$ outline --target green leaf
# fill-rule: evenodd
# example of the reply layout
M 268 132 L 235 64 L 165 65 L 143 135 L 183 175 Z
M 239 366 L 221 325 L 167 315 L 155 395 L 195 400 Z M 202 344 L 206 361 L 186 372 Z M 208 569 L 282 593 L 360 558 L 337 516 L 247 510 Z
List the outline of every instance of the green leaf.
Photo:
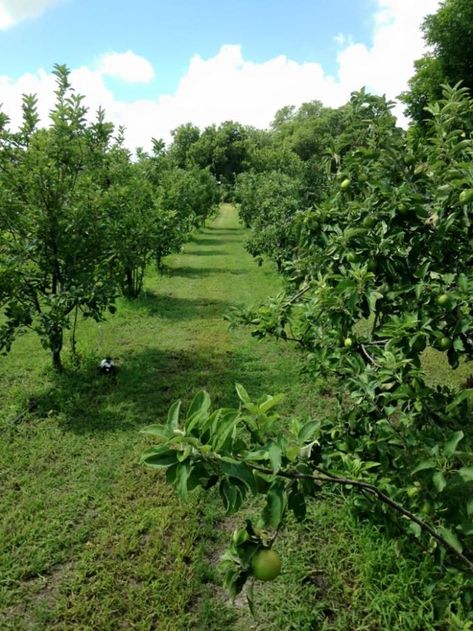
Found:
M 206 391 L 202 390 L 196 394 L 190 405 L 187 415 L 189 419 L 193 416 L 198 413 L 208 413 L 211 403 L 210 397 Z
M 178 455 L 177 451 L 168 449 L 169 448 L 162 446 L 164 447 L 156 447 L 148 449 L 142 454 L 141 459 L 144 464 L 149 467 L 156 468 L 168 467 L 177 463 L 178 459 Z
M 409 530 L 413 533 L 414 536 L 418 539 L 420 538 L 422 533 L 422 529 L 420 525 L 415 522 L 410 521 L 408 525 Z
M 229 409 L 227 410 L 221 410 L 221 413 L 213 427 L 212 446 L 215 451 L 219 452 L 229 436 L 236 432 L 236 426 L 238 422 L 239 411 L 234 409 Z
M 462 468 L 458 470 L 458 473 L 462 478 L 465 482 L 469 482 L 473 481 L 473 467 L 469 466 L 471 467 L 462 467 Z
M 267 400 L 259 406 L 259 413 L 265 414 L 271 409 L 277 405 L 285 398 L 285 394 L 280 394 L 273 396 L 268 396 Z
M 238 573 L 235 573 L 231 581 L 228 586 L 228 589 L 232 598 L 235 598 L 242 590 L 247 580 L 250 575 L 250 571 L 246 570 Z
M 169 428 L 163 425 L 152 425 L 144 428 L 140 430 L 140 433 L 147 434 L 159 439 L 163 441 L 168 440 L 171 436 L 171 432 L 170 434 Z
M 446 486 L 448 484 L 447 483 L 444 476 L 442 472 L 438 471 L 433 474 L 433 481 L 434 485 L 438 492 L 442 492 Z
M 256 492 L 256 482 L 252 470 L 247 467 L 244 463 L 238 463 L 238 464 L 221 461 L 221 467 L 222 471 L 228 478 L 232 478 L 240 481 L 252 492 Z
M 268 492 L 267 497 L 267 502 L 262 515 L 265 526 L 269 526 L 276 528 L 279 526 L 283 518 L 287 502 L 285 487 L 279 484 L 277 486 L 273 486 Z
M 416 473 L 426 470 L 430 469 L 434 469 L 436 467 L 435 463 L 430 460 L 426 460 L 422 461 L 413 469 L 412 474 L 413 475 Z
M 219 486 L 219 490 L 224 507 L 227 514 L 234 512 L 235 508 L 237 504 L 237 490 L 235 486 L 230 483 L 227 479 L 222 479 Z
M 268 450 L 268 455 L 274 475 L 278 472 L 281 467 L 281 463 L 282 453 L 281 448 L 276 443 L 272 442 Z
M 167 426 L 173 430 L 178 428 L 179 415 L 181 406 L 181 400 L 177 400 L 179 401 L 174 402 L 169 409 L 167 419 Z
M 473 499 L 470 499 L 467 505 L 467 512 L 468 516 L 473 516 Z
M 180 463 L 177 468 L 176 473 L 176 479 L 175 483 L 177 492 L 181 499 L 186 500 L 188 496 L 188 490 L 187 483 L 191 470 L 191 464 L 187 462 L 185 463 Z
M 309 421 L 303 426 L 299 432 L 298 437 L 299 441 L 305 442 L 313 438 L 314 434 L 320 429 L 320 421 Z
M 246 403 L 251 403 L 251 400 L 246 390 L 241 384 L 237 383 L 236 382 L 235 387 L 238 397 L 243 403 L 248 404 Z
M 461 553 L 463 549 L 461 544 L 456 535 L 448 528 L 443 527 L 438 530 L 441 535 L 456 551 Z
M 289 509 L 293 511 L 295 517 L 298 521 L 302 521 L 306 515 L 306 504 L 304 495 L 296 489 L 292 489 L 289 495 L 288 500 L 288 505 Z
M 451 438 L 448 440 L 443 449 L 444 456 L 450 457 L 454 455 L 458 444 L 464 438 L 464 434 L 461 430 L 452 434 Z

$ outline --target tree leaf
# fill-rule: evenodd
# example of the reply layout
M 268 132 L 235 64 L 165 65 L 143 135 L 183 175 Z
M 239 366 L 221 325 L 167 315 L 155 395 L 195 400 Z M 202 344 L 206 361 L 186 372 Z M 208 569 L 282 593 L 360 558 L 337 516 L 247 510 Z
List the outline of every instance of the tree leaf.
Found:
M 309 421 L 303 426 L 299 432 L 298 437 L 299 441 L 305 442 L 313 438 L 314 434 L 320 429 L 320 421 Z
M 186 500 L 188 496 L 188 490 L 187 483 L 191 470 L 191 464 L 188 462 L 178 464 L 176 472 L 176 480 L 175 482 L 176 490 L 181 499 Z
M 464 438 L 464 433 L 460 430 L 461 431 L 454 432 L 443 448 L 443 452 L 445 456 L 450 457 L 454 455 L 458 444 Z
M 221 463 L 221 468 L 223 472 L 228 478 L 232 478 L 240 481 L 247 487 L 249 491 L 256 492 L 256 482 L 254 477 L 253 472 L 245 463 L 230 463 L 223 461 Z
M 267 502 L 262 515 L 265 525 L 277 528 L 281 522 L 283 518 L 287 502 L 285 487 L 279 484 L 277 486 L 273 486 L 267 493 Z
M 196 394 L 192 401 L 187 414 L 187 418 L 189 419 L 197 413 L 202 413 L 207 414 L 210 408 L 211 401 L 209 396 L 207 392 L 202 390 Z
M 433 474 L 433 481 L 434 485 L 438 492 L 442 492 L 446 486 L 448 484 L 447 483 L 444 476 L 442 472 L 438 471 Z
M 244 403 L 251 403 L 251 400 L 246 390 L 241 384 L 237 383 L 234 385 L 239 399 Z
M 164 441 L 170 438 L 171 434 L 168 427 L 161 425 L 152 425 L 144 428 L 140 430 L 140 433 L 151 435 L 156 438 Z
M 413 475 L 416 473 L 426 470 L 430 469 L 434 469 L 436 466 L 434 462 L 430 460 L 426 460 L 422 461 L 413 469 L 412 474 Z
M 463 467 L 458 470 L 458 473 L 462 478 L 465 482 L 469 482 L 473 481 L 473 467 Z
M 154 468 L 159 468 L 168 467 L 177 463 L 178 461 L 178 454 L 176 450 L 171 450 L 163 446 L 161 447 L 156 447 L 148 449 L 142 454 L 141 459 L 146 466 Z
M 268 455 L 274 475 L 278 472 L 281 467 L 281 463 L 282 453 L 281 448 L 276 443 L 272 442 L 268 449 Z
M 456 535 L 448 528 L 443 527 L 438 530 L 441 535 L 456 551 L 461 553 L 463 550 L 462 546 Z
M 298 521 L 302 521 L 306 515 L 306 504 L 304 495 L 300 491 L 296 489 L 292 489 L 289 495 L 288 500 L 288 505 L 289 509 L 293 511 L 294 515 Z
M 167 421 L 167 426 L 173 430 L 178 428 L 179 415 L 182 401 L 178 400 L 171 405 L 168 412 Z

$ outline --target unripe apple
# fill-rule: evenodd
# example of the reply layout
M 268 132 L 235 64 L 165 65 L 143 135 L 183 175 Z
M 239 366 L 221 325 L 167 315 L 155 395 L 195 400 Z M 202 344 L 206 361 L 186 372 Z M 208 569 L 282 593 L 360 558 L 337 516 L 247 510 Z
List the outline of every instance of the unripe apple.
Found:
M 450 298 L 449 294 L 445 293 L 438 295 L 436 301 L 439 306 L 446 306 L 449 302 Z
M 264 581 L 273 581 L 280 573 L 282 564 L 279 555 L 274 551 L 270 549 L 264 549 L 257 552 L 252 559 L 251 564 L 253 575 L 256 579 Z
M 461 192 L 459 196 L 459 200 L 461 204 L 465 204 L 469 203 L 473 201 L 473 189 L 466 189 Z
M 451 347 L 452 343 L 451 339 L 445 336 L 442 336 L 438 342 L 438 347 L 439 345 L 440 350 L 445 351 L 449 349 Z

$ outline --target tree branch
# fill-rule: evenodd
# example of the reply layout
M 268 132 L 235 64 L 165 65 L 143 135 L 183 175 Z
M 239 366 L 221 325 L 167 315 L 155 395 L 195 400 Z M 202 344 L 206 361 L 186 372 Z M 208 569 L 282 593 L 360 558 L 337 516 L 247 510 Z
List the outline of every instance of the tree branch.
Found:
M 314 469 L 320 473 L 323 477 L 310 474 L 304 474 L 297 471 L 280 471 L 275 475 L 289 479 L 310 479 L 319 482 L 323 482 L 339 484 L 345 486 L 353 486 L 371 494 L 383 503 L 389 506 L 402 515 L 419 526 L 423 530 L 465 564 L 472 573 L 473 571 L 473 562 L 438 533 L 435 529 L 391 498 L 384 493 L 372 484 L 358 480 L 354 480 L 337 476 L 327 473 L 319 467 L 314 466 Z M 274 475 L 273 471 L 247 463 L 248 466 L 253 469 L 269 475 Z

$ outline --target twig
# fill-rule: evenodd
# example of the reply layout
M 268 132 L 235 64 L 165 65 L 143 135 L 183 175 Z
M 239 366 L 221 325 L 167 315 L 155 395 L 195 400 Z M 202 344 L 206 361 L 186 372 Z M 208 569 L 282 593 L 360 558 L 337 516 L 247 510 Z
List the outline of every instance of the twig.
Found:
M 376 362 L 376 360 L 369 354 L 364 345 L 365 344 L 360 344 L 362 351 L 366 358 L 374 365 L 378 367 L 380 367 L 380 364 Z
M 301 297 L 311 288 L 310 284 L 304 287 L 296 294 L 286 302 L 286 306 L 288 306 L 298 301 L 300 297 Z
M 429 533 L 431 537 L 447 549 L 467 566 L 473 572 L 473 562 L 445 539 L 432 527 L 384 493 L 372 484 L 357 480 L 340 477 L 327 473 L 319 467 L 314 466 L 314 470 L 318 471 L 323 477 L 317 476 L 310 474 L 305 474 L 295 471 L 280 471 L 276 475 L 289 479 L 310 479 L 319 482 L 328 482 L 358 488 L 373 495 L 379 500 L 410 520 L 420 526 L 421 529 Z M 266 474 L 273 475 L 273 471 L 252 465 L 246 463 L 252 468 Z

